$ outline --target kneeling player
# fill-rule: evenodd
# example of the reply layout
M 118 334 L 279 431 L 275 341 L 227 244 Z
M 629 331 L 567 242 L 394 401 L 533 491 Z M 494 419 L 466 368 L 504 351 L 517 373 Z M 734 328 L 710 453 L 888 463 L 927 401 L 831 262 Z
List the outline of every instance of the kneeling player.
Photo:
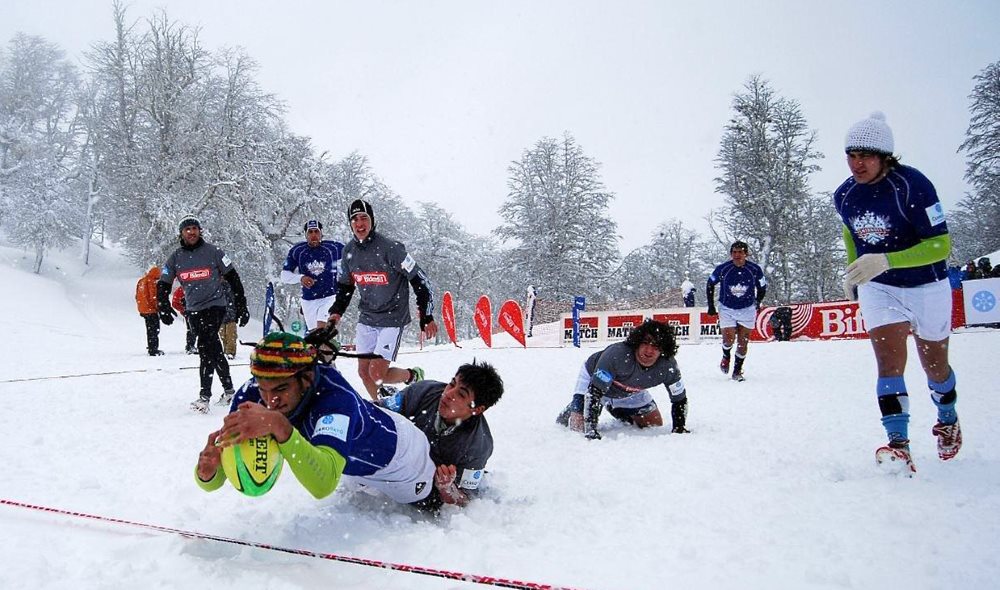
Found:
M 589 357 L 581 369 L 572 400 L 557 418 L 557 422 L 575 431 L 581 431 L 590 439 L 602 438 L 596 428 L 601 410 L 606 407 L 615 418 L 640 427 L 663 426 L 663 419 L 655 401 L 647 390 L 661 384 L 666 387 L 671 401 L 672 433 L 686 433 L 687 395 L 675 357 L 678 348 L 673 330 L 662 322 L 648 320 L 633 330 L 625 341 L 613 344 Z

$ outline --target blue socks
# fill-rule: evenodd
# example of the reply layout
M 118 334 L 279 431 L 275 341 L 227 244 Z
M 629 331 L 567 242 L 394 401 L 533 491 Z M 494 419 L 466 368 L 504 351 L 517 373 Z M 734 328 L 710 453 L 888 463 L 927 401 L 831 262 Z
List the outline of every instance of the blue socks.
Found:
M 955 372 L 951 369 L 948 378 L 942 382 L 936 382 L 928 379 L 928 386 L 931 390 L 931 397 L 937 408 L 938 412 L 938 421 L 943 424 L 948 425 L 954 424 L 957 420 L 957 414 L 955 410 L 955 406 L 957 399 L 957 394 L 955 390 L 956 381 Z
M 909 401 L 904 378 L 900 376 L 894 377 L 879 377 L 877 383 L 877 393 L 880 410 L 882 414 L 882 422 L 890 441 L 908 441 Z

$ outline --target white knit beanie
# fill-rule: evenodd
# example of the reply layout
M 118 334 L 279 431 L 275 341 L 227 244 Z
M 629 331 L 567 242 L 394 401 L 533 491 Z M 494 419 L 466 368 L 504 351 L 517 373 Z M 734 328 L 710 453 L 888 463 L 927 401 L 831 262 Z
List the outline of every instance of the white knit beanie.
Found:
M 849 129 L 845 141 L 845 152 L 856 151 L 866 151 L 886 155 L 892 155 L 894 150 L 894 141 L 892 131 L 886 123 L 884 113 L 876 110 L 867 118 L 856 123 Z

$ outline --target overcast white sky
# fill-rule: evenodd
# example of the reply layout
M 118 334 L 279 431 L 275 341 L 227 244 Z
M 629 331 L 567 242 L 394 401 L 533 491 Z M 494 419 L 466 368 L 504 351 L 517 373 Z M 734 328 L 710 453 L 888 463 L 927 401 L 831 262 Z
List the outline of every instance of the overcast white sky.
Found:
M 848 174 L 842 153 L 846 128 L 875 109 L 885 111 L 903 161 L 921 169 L 936 185 L 946 207 L 953 207 L 966 191 L 964 156 L 956 153 L 969 122 L 968 99 L 976 73 L 1000 58 L 1000 3 L 993 0 L 947 2 L 887 0 L 816 2 L 796 0 L 702 1 L 678 3 L 655 1 L 405 1 L 133 0 L 128 14 L 134 19 L 147 18 L 160 6 L 175 20 L 201 27 L 205 47 L 242 46 L 260 63 L 259 82 L 286 102 L 290 126 L 339 159 L 355 149 L 368 156 L 376 172 L 407 201 L 437 201 L 473 232 L 485 234 L 501 222 L 497 210 L 506 196 L 507 166 L 542 137 L 572 133 L 588 155 L 600 162 L 603 181 L 616 196 L 611 213 L 623 238 L 623 253 L 647 242 L 658 223 L 676 217 L 704 232 L 703 216 L 723 201 L 714 191 L 714 159 L 733 95 L 752 73 L 761 73 L 782 96 L 799 101 L 810 126 L 818 132 L 823 171 L 813 177 L 813 189 L 831 192 Z M 0 41 L 7 42 L 16 30 L 39 35 L 62 46 L 76 60 L 92 41 L 112 38 L 111 0 L 10 1 L 0 11 Z

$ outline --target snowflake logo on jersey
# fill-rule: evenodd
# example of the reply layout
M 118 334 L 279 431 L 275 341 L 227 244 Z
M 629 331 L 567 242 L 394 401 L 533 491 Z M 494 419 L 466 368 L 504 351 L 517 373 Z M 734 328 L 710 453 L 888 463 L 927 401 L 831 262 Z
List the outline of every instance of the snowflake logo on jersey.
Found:
M 871 212 L 868 212 L 851 220 L 851 224 L 854 230 L 855 235 L 861 240 L 869 244 L 873 245 L 883 241 L 887 238 L 890 232 L 889 222 L 887 217 L 877 215 Z
M 746 294 L 748 290 L 748 286 L 741 284 L 736 284 L 731 286 L 729 290 L 732 295 L 736 298 L 742 298 Z
M 321 275 L 324 271 L 326 267 L 325 262 L 320 260 L 316 260 L 309 262 L 306 266 L 307 271 L 313 276 L 317 276 Z

